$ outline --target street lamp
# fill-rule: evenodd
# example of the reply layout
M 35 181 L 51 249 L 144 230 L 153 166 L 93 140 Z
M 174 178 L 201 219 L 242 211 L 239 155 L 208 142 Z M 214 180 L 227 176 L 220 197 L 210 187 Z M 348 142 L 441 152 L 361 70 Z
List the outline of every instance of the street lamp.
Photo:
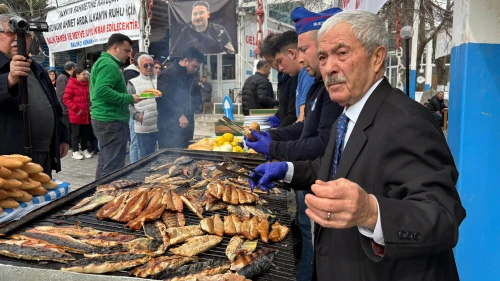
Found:
M 400 34 L 400 35 L 405 41 L 405 57 L 406 77 L 406 93 L 408 97 L 410 94 L 410 68 L 410 47 L 409 49 L 410 40 L 413 34 L 412 27 L 410 26 L 405 26 L 401 29 Z

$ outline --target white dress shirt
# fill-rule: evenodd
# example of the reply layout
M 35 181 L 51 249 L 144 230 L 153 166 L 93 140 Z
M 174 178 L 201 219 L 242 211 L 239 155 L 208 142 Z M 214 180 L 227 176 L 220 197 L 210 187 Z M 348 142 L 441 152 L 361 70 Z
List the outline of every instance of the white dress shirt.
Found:
M 346 134 L 344 140 L 344 149 L 348 142 L 348 140 L 351 134 L 359 116 L 366 102 L 373 92 L 383 79 L 380 79 L 374 84 L 360 100 L 347 108 L 344 109 L 344 112 L 349 119 Z M 378 217 L 376 225 L 373 231 L 367 228 L 358 226 L 358 229 L 362 235 L 373 239 L 374 242 L 380 245 L 385 245 L 385 243 L 382 230 L 380 214 L 380 209 L 377 202 L 378 213 Z M 288 168 L 284 181 L 290 183 L 293 177 L 294 169 L 292 162 L 287 162 Z M 372 196 L 376 199 L 372 194 Z

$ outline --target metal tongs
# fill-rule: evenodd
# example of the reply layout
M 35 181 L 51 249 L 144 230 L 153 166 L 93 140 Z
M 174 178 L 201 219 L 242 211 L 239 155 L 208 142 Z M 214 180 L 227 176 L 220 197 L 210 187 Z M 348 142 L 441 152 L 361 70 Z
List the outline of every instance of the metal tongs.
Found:
M 228 123 L 224 120 L 220 119 L 217 121 L 223 125 L 234 131 L 239 134 L 244 135 L 244 131 L 241 131 L 231 126 L 232 125 Z
M 252 172 L 257 176 L 260 178 L 264 175 L 263 174 L 253 169 L 246 165 L 241 163 L 230 157 L 226 156 L 224 156 L 224 160 L 247 170 L 248 171 Z M 287 190 L 291 190 L 293 189 L 291 185 L 284 183 L 276 181 L 272 181 L 272 182 L 275 186 L 280 187 Z M 248 175 L 236 172 L 230 171 L 231 173 L 240 175 L 243 177 L 255 180 L 249 176 Z

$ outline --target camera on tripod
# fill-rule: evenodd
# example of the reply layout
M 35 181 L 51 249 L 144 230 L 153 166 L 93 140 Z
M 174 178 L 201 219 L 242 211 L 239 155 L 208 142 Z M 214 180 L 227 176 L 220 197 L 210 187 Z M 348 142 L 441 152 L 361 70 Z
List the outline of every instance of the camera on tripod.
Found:
M 36 32 L 48 32 L 48 25 L 46 22 L 28 21 L 20 17 L 12 17 L 9 21 L 9 26 L 11 30 L 17 32 L 15 33 L 31 31 Z

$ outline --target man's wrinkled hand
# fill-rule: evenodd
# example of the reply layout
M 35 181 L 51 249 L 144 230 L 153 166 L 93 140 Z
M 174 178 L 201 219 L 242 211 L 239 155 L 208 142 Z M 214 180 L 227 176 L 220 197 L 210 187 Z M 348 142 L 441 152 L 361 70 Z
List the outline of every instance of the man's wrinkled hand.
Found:
M 305 198 L 305 202 L 308 208 L 305 213 L 314 221 L 324 227 L 342 229 L 357 226 L 368 227 L 366 228 L 374 230 L 378 216 L 378 207 L 376 199 L 357 184 L 346 179 L 342 178 L 333 181 L 325 182 L 318 180 L 311 187 L 313 194 L 307 194 Z M 329 220 L 327 214 L 330 213 Z
M 180 118 L 179 119 L 179 126 L 183 128 L 186 128 L 188 126 L 189 122 L 189 120 L 182 114 Z
M 27 77 L 30 71 L 30 65 L 32 61 L 31 59 L 27 59 L 23 56 L 19 55 L 14 55 L 16 56 L 13 56 L 9 66 L 10 67 L 10 71 L 8 77 L 8 88 L 10 88 L 17 84 L 20 81 L 21 77 Z
M 60 158 L 64 158 L 67 154 L 69 150 L 69 144 L 65 142 L 61 142 L 60 145 Z
M 144 99 L 139 96 L 135 94 L 131 96 L 135 97 L 134 98 L 134 104 L 139 102 L 143 100 Z

